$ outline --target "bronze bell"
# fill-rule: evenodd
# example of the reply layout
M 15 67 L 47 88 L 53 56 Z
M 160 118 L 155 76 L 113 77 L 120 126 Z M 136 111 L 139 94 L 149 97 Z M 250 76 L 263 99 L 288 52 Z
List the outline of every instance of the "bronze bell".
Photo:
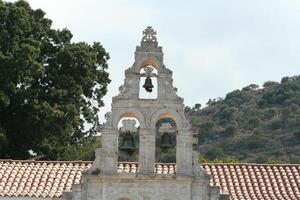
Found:
M 144 87 L 146 91 L 151 93 L 154 86 L 153 87 L 152 81 L 150 77 L 146 77 L 145 83 L 144 83 L 143 87 Z
M 126 134 L 122 134 L 122 139 L 123 141 L 121 147 L 120 145 L 120 150 L 121 150 L 129 154 L 132 154 L 135 150 L 135 146 L 134 139 L 133 135 L 129 132 L 124 133 Z
M 171 135 L 169 133 L 165 132 L 164 132 L 161 138 L 161 144 L 160 146 L 162 150 L 162 152 L 166 153 L 168 150 L 168 149 L 173 147 Z

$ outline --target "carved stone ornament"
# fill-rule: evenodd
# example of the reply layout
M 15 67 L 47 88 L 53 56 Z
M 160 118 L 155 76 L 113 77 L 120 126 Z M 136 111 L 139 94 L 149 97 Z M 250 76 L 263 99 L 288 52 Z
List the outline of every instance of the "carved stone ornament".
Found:
M 123 94 L 125 90 L 124 85 L 121 85 L 119 88 L 119 94 Z
M 104 116 L 106 121 L 110 118 L 112 113 L 109 111 L 110 112 L 106 112 Z
M 161 123 L 161 124 L 158 131 L 159 132 L 163 133 L 164 132 L 168 132 L 168 133 L 176 131 L 174 129 L 174 127 L 173 129 L 170 123 Z
M 148 26 L 143 32 L 143 38 L 142 36 L 141 46 L 144 47 L 157 47 L 158 45 L 156 34 L 156 31 L 150 26 Z
M 135 125 L 136 125 L 136 121 L 132 119 L 124 119 L 122 122 L 122 127 L 120 129 L 121 132 L 128 132 L 128 131 L 132 133 L 137 132 L 137 129 Z
M 127 93 L 129 92 L 131 87 L 132 87 L 131 81 L 129 79 L 125 79 L 124 82 L 124 84 L 119 87 L 119 94 L 115 97 L 121 97 L 125 98 L 123 97 L 127 98 L 130 97 L 130 94 Z
M 156 33 L 156 31 L 150 26 L 149 26 L 143 31 L 143 35 L 142 42 L 157 42 Z
M 112 119 L 111 121 L 112 117 L 112 113 L 111 112 L 107 112 L 107 114 L 106 112 L 104 116 L 106 121 L 103 125 L 102 124 L 101 130 L 104 128 L 108 129 L 112 128 Z
M 144 68 L 144 70 L 145 72 L 140 74 L 142 75 L 140 76 L 145 77 L 157 77 L 157 76 L 154 72 L 153 74 L 153 70 L 154 70 L 152 66 L 148 66 Z

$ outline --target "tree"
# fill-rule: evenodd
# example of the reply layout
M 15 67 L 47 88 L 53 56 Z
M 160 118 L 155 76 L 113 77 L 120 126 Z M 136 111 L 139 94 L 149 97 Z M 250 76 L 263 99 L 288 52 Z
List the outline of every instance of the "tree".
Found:
M 41 156 L 45 159 L 73 159 L 88 148 L 85 144 L 90 142 L 98 122 L 97 113 L 103 104 L 102 97 L 107 93 L 107 86 L 110 81 L 107 72 L 109 55 L 99 42 L 95 42 L 92 46 L 84 42 L 75 43 L 71 42 L 72 34 L 68 29 L 58 30 L 51 28 L 52 21 L 44 17 L 45 13 L 41 9 L 33 10 L 27 2 L 19 1 L 12 3 L 7 3 L 0 0 L 0 158 L 28 159 L 34 155 Z M 84 123 L 92 124 L 91 129 L 85 130 Z

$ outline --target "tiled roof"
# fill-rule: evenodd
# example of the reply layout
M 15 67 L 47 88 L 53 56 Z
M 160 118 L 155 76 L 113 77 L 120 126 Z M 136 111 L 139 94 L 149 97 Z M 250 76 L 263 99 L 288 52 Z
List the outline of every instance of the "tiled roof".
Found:
M 91 166 L 91 162 L 61 162 L 57 161 L 53 162 L 24 161 L 0 160 L 0 196 L 19 197 L 19 196 L 26 197 L 60 197 L 63 191 L 71 189 L 72 184 L 79 184 L 81 181 L 81 175 L 82 171 L 86 170 Z
M 300 200 L 300 165 L 282 165 L 248 164 L 204 164 L 200 166 L 211 176 L 210 184 L 214 186 L 220 186 L 223 192 L 229 192 L 232 200 L 241 200 L 245 199 L 258 200 Z M 91 162 L 79 161 L 28 161 L 6 160 L 0 160 L 0 196 L 19 197 L 60 197 L 63 191 L 70 191 L 72 184 L 79 184 L 81 181 L 81 172 L 91 167 Z M 156 164 L 155 173 L 160 174 L 174 174 L 177 167 L 173 164 Z M 138 169 L 137 163 L 120 163 L 118 167 L 118 172 L 136 173 Z
M 205 164 L 201 166 L 211 177 L 210 184 L 216 186 L 220 186 L 223 191 L 228 191 L 232 200 L 249 200 L 247 199 L 256 200 L 300 200 L 300 165 L 279 165 L 257 164 Z

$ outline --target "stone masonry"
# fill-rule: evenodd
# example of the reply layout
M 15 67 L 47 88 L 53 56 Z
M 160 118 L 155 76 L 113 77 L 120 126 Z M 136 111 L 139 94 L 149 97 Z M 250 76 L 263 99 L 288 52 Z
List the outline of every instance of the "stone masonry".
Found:
M 176 90 L 173 86 L 172 71 L 165 66 L 163 62 L 163 54 L 162 47 L 159 47 L 157 42 L 156 33 L 151 27 L 147 27 L 143 32 L 143 36 L 140 46 L 136 46 L 135 60 L 132 66 L 125 71 L 125 77 L 124 84 L 119 88 L 120 93 L 112 99 L 112 108 L 111 112 L 106 114 L 106 122 L 101 131 L 101 148 L 96 149 L 95 153 L 96 157 L 91 168 L 83 174 L 83 182 L 78 185 L 73 185 L 71 192 L 65 192 L 63 198 L 67 200 L 215 200 L 228 197 L 220 194 L 219 188 L 210 186 L 209 181 L 210 179 L 199 166 L 198 161 L 198 153 L 193 150 L 193 132 L 188 121 L 185 117 L 183 99 L 177 96 Z M 176 174 L 157 174 L 154 172 L 155 160 L 155 151 L 156 123 L 163 118 L 172 118 L 176 123 Z M 139 160 L 137 173 L 117 173 L 118 159 L 118 140 L 120 133 L 118 126 L 121 118 L 134 118 L 138 120 L 139 124 L 138 132 L 139 136 Z M 140 90 L 141 70 L 146 67 L 149 67 L 157 70 L 157 74 L 150 77 L 157 78 L 157 95 L 157 99 L 140 99 L 139 94 Z

